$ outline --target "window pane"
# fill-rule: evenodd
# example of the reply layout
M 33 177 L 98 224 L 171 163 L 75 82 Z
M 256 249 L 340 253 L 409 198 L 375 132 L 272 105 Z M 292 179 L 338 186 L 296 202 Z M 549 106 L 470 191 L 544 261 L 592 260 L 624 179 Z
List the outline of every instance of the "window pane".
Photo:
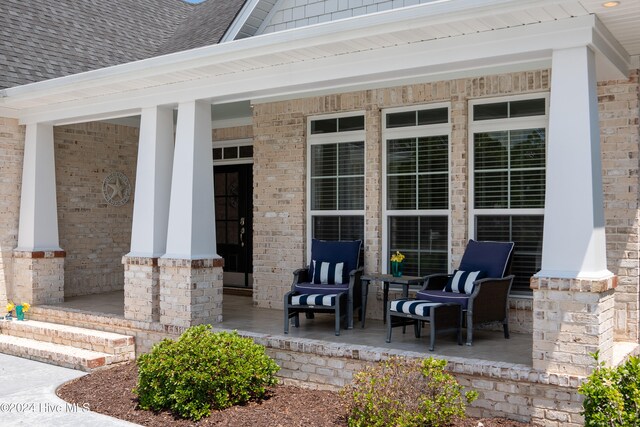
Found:
M 510 132 L 511 148 L 511 168 L 520 168 L 545 167 L 545 129 L 527 129 L 525 130 L 515 130 Z
M 418 139 L 418 172 L 427 172 L 448 171 L 448 136 L 436 136 L 434 137 L 424 137 Z
M 244 158 L 249 158 L 253 157 L 253 147 L 252 145 L 248 145 L 246 146 L 240 146 L 239 149 L 239 157 Z
M 416 178 L 413 174 L 409 176 L 389 176 L 387 180 L 387 201 L 389 210 L 410 209 L 416 209 Z
M 545 99 L 543 98 L 541 99 L 533 99 L 518 101 L 514 101 L 510 102 L 510 118 L 532 116 L 545 115 L 546 112 L 545 107 Z
M 336 192 L 337 188 L 336 186 L 337 178 L 312 178 L 311 183 L 311 209 L 316 210 L 334 210 L 337 206 L 337 196 Z
M 351 177 L 349 178 L 339 178 L 338 181 L 339 186 L 338 191 L 338 209 L 343 210 L 359 210 L 364 209 L 364 177 Z
M 448 270 L 448 218 L 445 216 L 441 217 L 420 217 L 420 224 L 421 247 L 420 260 L 420 267 L 417 273 L 421 276 L 434 273 L 446 273 Z
M 238 157 L 238 148 L 236 147 L 224 147 L 223 152 L 224 150 L 224 159 L 234 159 Z
M 407 139 L 387 140 L 387 174 L 410 173 L 415 173 L 416 169 L 416 138 Z
M 476 239 L 481 240 L 511 241 L 515 243 L 511 272 L 515 277 L 512 291 L 530 293 L 530 278 L 541 269 L 542 243 L 544 219 L 542 215 L 520 216 L 483 216 L 476 217 Z
M 334 133 L 337 131 L 337 121 L 336 117 L 331 119 L 313 120 L 311 123 L 311 134 L 315 134 Z
M 479 133 L 474 134 L 474 165 L 476 170 L 506 168 L 508 167 L 508 132 L 504 131 L 497 131 L 499 132 Z
M 499 119 L 508 117 L 508 102 L 503 102 L 501 103 L 481 104 L 473 106 L 474 115 L 473 118 L 477 121 L 482 120 Z
M 327 216 L 313 216 L 313 228 L 312 232 L 313 238 L 324 240 L 337 240 L 339 235 L 339 217 Z
M 437 124 L 448 123 L 448 108 L 440 108 L 434 109 L 422 110 L 418 111 L 418 125 L 424 125 Z
M 418 197 L 418 209 L 448 209 L 448 174 L 430 174 L 419 176 Z
M 222 159 L 222 149 L 220 148 L 213 148 L 213 158 L 214 160 L 218 160 Z
M 420 218 L 420 229 L 421 249 L 430 253 L 433 252 L 442 252 L 447 254 L 448 244 L 448 218 L 445 216 L 425 216 Z M 447 269 L 445 261 L 444 268 L 445 272 Z
M 517 171 L 511 172 L 511 183 L 510 208 L 543 208 L 545 197 L 545 171 L 541 169 L 539 170 Z
M 343 216 L 339 218 L 340 229 L 339 236 L 340 240 L 364 240 L 364 216 Z
M 421 276 L 432 273 L 447 271 L 448 249 L 448 216 L 433 217 L 429 216 L 418 217 L 392 216 L 389 220 L 389 253 L 401 252 L 406 256 L 404 271 L 407 275 Z
M 328 144 L 326 145 L 315 145 L 311 147 L 311 177 L 328 176 L 337 176 L 337 149 L 336 144 Z
M 406 112 L 391 113 L 386 115 L 386 128 L 394 128 L 410 126 L 416 126 L 416 111 L 408 111 Z
M 314 216 L 312 219 L 312 234 L 313 238 L 325 240 L 364 240 L 364 220 L 363 216 Z
M 349 131 L 364 130 L 364 116 L 360 115 L 361 116 L 343 117 L 338 119 L 338 131 L 341 132 Z
M 474 176 L 474 207 L 477 209 L 500 209 L 507 208 L 508 198 L 508 176 L 507 172 L 476 172 Z
M 343 143 L 339 144 L 339 176 L 350 175 L 364 175 L 364 142 L 354 142 L 352 143 Z
M 389 235 L 390 253 L 395 253 L 396 250 L 403 252 L 407 250 L 418 250 L 419 235 L 418 233 L 419 227 L 418 225 L 419 221 L 419 217 L 399 216 L 389 217 Z

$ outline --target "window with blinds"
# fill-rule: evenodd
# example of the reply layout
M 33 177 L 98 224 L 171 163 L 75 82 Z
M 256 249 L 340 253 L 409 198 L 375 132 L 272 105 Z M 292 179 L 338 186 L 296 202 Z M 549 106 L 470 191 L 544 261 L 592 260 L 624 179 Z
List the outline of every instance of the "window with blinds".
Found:
M 345 240 L 364 239 L 364 115 L 342 115 L 334 117 L 313 118 L 309 120 L 309 154 L 308 177 L 309 199 L 308 207 L 309 237 L 326 240 Z
M 449 138 L 450 130 L 448 105 L 428 106 L 387 110 L 383 112 L 384 134 L 385 199 L 384 218 L 386 242 L 385 249 L 385 257 L 388 271 L 390 254 L 399 251 L 405 255 L 404 274 L 422 276 L 437 272 L 446 272 L 448 267 L 449 205 Z
M 539 96 L 535 98 L 507 100 L 496 102 L 473 102 L 470 109 L 473 113 L 470 123 L 472 154 L 471 217 L 472 235 L 479 240 L 515 241 L 515 247 L 511 272 L 516 276 L 511 293 L 530 293 L 529 280 L 541 267 L 546 165 L 546 155 L 547 97 Z

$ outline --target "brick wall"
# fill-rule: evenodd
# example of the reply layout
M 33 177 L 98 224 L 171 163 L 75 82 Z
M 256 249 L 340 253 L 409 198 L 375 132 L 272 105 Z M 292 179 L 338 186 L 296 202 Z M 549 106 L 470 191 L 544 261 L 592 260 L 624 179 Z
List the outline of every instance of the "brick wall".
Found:
M 469 358 L 449 357 L 446 369 L 467 389 L 475 389 L 480 397 L 467 408 L 468 416 L 487 417 L 501 416 L 515 420 L 553 427 L 579 427 L 585 423 L 580 413 L 582 398 L 576 391 L 584 377 L 567 374 L 548 374 L 524 365 L 502 362 L 495 362 Z M 266 352 L 281 368 L 278 374 L 282 382 L 315 389 L 337 390 L 350 383 L 354 375 L 368 366 L 393 356 L 420 359 L 430 356 L 423 353 L 340 343 L 333 343 L 312 339 L 239 331 L 239 335 L 251 338 L 255 342 L 266 347 Z M 154 344 L 165 338 L 176 339 L 186 328 L 131 320 L 109 315 L 100 316 L 68 309 L 62 310 L 49 307 L 33 307 L 29 318 L 40 320 L 135 336 L 136 355 L 148 352 Z M 225 329 L 213 328 L 216 332 Z
M 414 85 L 264 104 L 254 105 L 254 301 L 258 306 L 281 308 L 283 294 L 290 287 L 291 271 L 305 265 L 306 231 L 306 117 L 348 111 L 363 111 L 366 117 L 365 238 L 365 267 L 367 271 L 379 269 L 383 261 L 381 257 L 381 147 L 380 110 L 384 108 L 435 102 L 450 102 L 452 127 L 451 148 L 451 265 L 457 266 L 464 250 L 468 236 L 468 103 L 471 99 L 550 91 L 550 70 L 533 71 Z M 616 292 L 616 339 L 634 339 L 638 338 L 638 277 L 639 271 L 638 206 L 639 94 L 638 71 L 634 71 L 628 81 L 607 82 L 599 84 L 603 162 L 603 177 L 609 269 L 620 277 Z M 510 303 L 512 331 L 531 332 L 531 300 L 513 298 Z M 371 317 L 380 317 L 382 310 L 375 307 L 378 294 L 372 286 L 369 308 Z
M 381 157 L 381 109 L 409 105 L 416 105 L 437 102 L 451 102 L 452 137 L 451 142 L 451 217 L 452 266 L 457 265 L 464 251 L 468 236 L 467 184 L 468 140 L 468 99 L 549 91 L 549 70 L 534 71 L 365 91 L 264 104 L 254 104 L 254 302 L 260 307 L 282 308 L 282 295 L 290 288 L 293 270 L 305 265 L 306 234 L 306 117 L 348 111 L 364 111 L 366 122 L 365 232 L 365 271 L 379 270 L 382 264 Z M 523 321 L 522 325 L 514 325 L 514 330 L 531 330 L 531 304 L 513 302 L 519 313 L 511 319 Z M 377 303 L 377 286 L 371 286 L 368 316 L 382 318 L 381 303 Z
M 130 249 L 130 243 L 138 141 L 138 128 L 95 122 L 81 124 L 54 128 L 58 213 L 60 245 L 66 252 L 65 267 L 65 296 L 82 295 L 123 289 L 124 277 L 122 258 Z M 131 200 L 123 206 L 111 206 L 105 200 L 102 193 L 102 184 L 105 177 L 113 171 L 123 172 L 127 177 L 132 187 Z
M 22 168 L 24 148 L 25 127 L 19 125 L 17 120 L 0 117 L 0 244 L 0 307 L 4 307 L 7 297 L 12 298 L 11 291 L 13 272 L 13 250 L 17 245 L 19 214 Z
M 629 81 L 606 82 L 598 84 L 598 96 L 600 115 L 603 175 L 603 185 L 605 196 L 605 209 L 608 262 L 608 269 L 618 276 L 618 286 L 615 293 L 615 339 L 637 341 L 640 337 L 638 329 L 638 314 L 639 260 L 640 252 L 638 230 L 639 188 L 639 180 L 640 110 L 640 87 L 639 80 L 640 70 L 636 70 L 631 73 Z

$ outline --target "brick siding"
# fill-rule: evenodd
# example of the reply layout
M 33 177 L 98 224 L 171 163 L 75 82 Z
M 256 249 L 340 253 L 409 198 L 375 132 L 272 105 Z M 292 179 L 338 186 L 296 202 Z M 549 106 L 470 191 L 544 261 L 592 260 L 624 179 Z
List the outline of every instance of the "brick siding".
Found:
M 0 306 L 4 307 L 8 299 L 16 298 L 11 294 L 13 271 L 13 250 L 17 245 L 21 183 L 25 135 L 25 127 L 18 124 L 18 120 L 0 117 L 0 181 L 2 185 L 0 185 Z
M 65 264 L 65 296 L 82 295 L 124 289 L 124 270 L 121 260 L 130 250 L 130 245 L 138 140 L 138 128 L 129 127 L 98 122 L 80 124 L 54 128 L 59 234 L 60 245 L 67 253 Z M 121 206 L 112 206 L 105 201 L 102 191 L 103 180 L 109 174 L 116 171 L 124 173 L 131 184 L 132 192 L 129 202 Z

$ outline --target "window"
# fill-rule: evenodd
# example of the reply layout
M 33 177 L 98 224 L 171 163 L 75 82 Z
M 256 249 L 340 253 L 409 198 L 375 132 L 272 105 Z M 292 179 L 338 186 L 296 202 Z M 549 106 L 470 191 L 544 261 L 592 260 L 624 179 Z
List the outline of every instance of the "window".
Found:
M 484 240 L 515 241 L 515 246 L 511 272 L 516 275 L 511 293 L 529 293 L 529 279 L 541 268 L 542 242 L 544 215 L 546 155 L 547 97 L 538 95 L 534 98 L 516 98 L 498 102 L 472 101 L 471 106 L 472 116 L 470 121 L 471 167 L 472 173 L 470 191 L 472 203 L 470 224 L 474 238 Z
M 309 119 L 309 150 L 308 181 L 309 195 L 308 210 L 309 238 L 328 240 L 345 240 L 364 239 L 364 152 L 364 116 L 351 114 L 331 117 L 315 118 Z
M 212 153 L 213 159 L 216 164 L 231 163 L 247 163 L 252 161 L 253 153 L 253 148 L 252 141 L 243 139 L 244 140 L 218 141 L 214 141 L 213 144 Z
M 448 270 L 449 215 L 449 105 L 438 105 L 386 110 L 383 115 L 384 161 L 385 174 L 384 191 L 384 218 L 386 242 L 385 258 L 388 266 L 390 254 L 400 251 L 406 256 L 404 270 L 405 274 L 420 276 Z

